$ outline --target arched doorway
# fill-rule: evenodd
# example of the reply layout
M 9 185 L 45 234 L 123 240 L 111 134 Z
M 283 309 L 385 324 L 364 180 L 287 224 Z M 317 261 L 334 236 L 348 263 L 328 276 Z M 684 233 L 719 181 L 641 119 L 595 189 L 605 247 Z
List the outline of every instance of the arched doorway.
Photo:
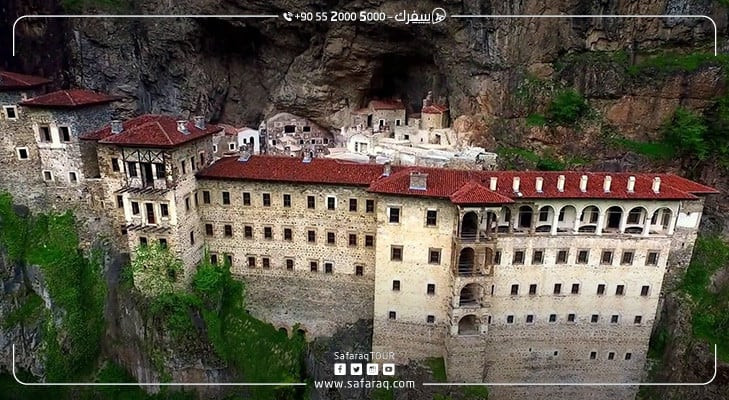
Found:
M 618 232 L 620 228 L 620 224 L 622 219 L 623 209 L 617 206 L 613 206 L 608 208 L 606 214 L 606 219 L 604 229 L 609 232 Z
M 478 227 L 478 216 L 475 212 L 471 211 L 464 214 L 461 225 L 461 233 L 460 238 L 470 240 L 475 240 L 477 235 Z
M 472 315 L 467 315 L 463 317 L 459 320 L 458 327 L 458 335 L 475 335 L 479 334 L 479 329 L 480 321 L 477 316 L 470 314 Z
M 518 228 L 531 228 L 532 224 L 533 211 L 531 207 L 527 206 L 522 206 L 519 208 L 518 223 Z
M 459 301 L 459 306 L 463 307 L 474 306 L 478 305 L 480 300 L 480 288 L 476 283 L 472 283 L 463 287 L 460 292 Z
M 473 248 L 467 247 L 461 250 L 459 254 L 458 265 L 458 271 L 459 275 L 464 276 L 469 276 L 475 274 L 475 252 Z

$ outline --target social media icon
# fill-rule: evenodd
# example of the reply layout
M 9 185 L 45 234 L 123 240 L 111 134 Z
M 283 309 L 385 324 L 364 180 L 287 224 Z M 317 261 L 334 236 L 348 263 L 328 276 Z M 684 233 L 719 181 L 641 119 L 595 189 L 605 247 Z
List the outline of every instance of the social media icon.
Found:
M 362 375 L 363 371 L 362 370 L 362 364 L 358 363 L 354 363 L 350 364 L 350 375 Z
M 379 364 L 373 363 L 368 363 L 366 366 L 366 374 L 369 375 L 378 375 L 379 371 Z
M 344 363 L 335 363 L 334 366 L 334 374 L 338 376 L 341 376 L 346 375 L 347 370 L 346 368 L 346 364 Z
M 383 375 L 387 375 L 391 376 L 395 375 L 395 364 L 389 363 L 387 363 L 382 365 L 382 371 Z

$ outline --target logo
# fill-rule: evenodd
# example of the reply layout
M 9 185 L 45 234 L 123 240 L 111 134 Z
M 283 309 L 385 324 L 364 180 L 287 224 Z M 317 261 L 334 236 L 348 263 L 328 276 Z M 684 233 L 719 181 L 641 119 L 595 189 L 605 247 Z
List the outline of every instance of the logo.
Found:
M 363 373 L 362 368 L 362 364 L 358 363 L 354 363 L 350 364 L 350 375 L 362 375 Z
M 335 363 L 334 366 L 334 375 L 339 376 L 347 375 L 346 374 L 346 364 L 344 363 Z
M 395 375 L 395 364 L 389 363 L 387 363 L 382 365 L 382 371 L 383 375 L 391 376 Z
M 366 374 L 369 375 L 378 375 L 379 371 L 379 364 L 373 363 L 368 363 L 366 366 Z
M 433 8 L 431 15 L 431 20 L 432 24 L 437 24 L 444 21 L 446 19 L 447 15 L 446 11 L 442 8 L 438 7 L 434 9 Z
M 293 18 L 293 13 L 289 12 L 284 12 L 282 15 L 285 21 L 286 20 L 287 22 L 291 22 Z

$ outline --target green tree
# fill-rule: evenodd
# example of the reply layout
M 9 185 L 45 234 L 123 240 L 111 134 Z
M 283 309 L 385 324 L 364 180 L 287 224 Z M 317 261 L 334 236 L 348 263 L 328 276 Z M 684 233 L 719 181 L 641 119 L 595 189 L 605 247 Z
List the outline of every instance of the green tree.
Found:
M 579 118 L 583 116 L 588 109 L 588 105 L 584 98 L 575 90 L 570 89 L 559 92 L 552 101 L 548 110 L 548 118 L 550 121 L 559 125 L 570 125 L 575 123 Z
M 675 112 L 671 120 L 664 125 L 662 130 L 667 143 L 676 150 L 676 153 L 684 157 L 695 158 L 701 161 L 705 160 L 709 154 L 709 145 L 706 139 L 708 129 L 704 120 L 701 116 L 683 108 L 678 108 Z
M 179 277 L 183 268 L 181 260 L 179 259 L 165 247 L 158 244 L 151 245 L 140 245 L 135 250 L 135 255 L 131 263 L 134 283 L 137 288 L 141 292 L 147 296 L 154 297 L 172 293 L 180 286 L 179 281 Z

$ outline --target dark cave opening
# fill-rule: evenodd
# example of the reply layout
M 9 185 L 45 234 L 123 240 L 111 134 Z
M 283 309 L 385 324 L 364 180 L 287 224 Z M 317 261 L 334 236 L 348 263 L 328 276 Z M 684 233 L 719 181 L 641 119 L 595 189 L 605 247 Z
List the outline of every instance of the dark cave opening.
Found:
M 428 91 L 433 91 L 434 99 L 438 102 L 445 102 L 448 94 L 445 77 L 436 65 L 432 54 L 394 54 L 390 53 L 380 57 L 378 66 L 371 77 L 369 92 L 365 98 L 364 103 L 372 99 L 385 99 L 392 98 L 401 99 L 411 113 L 419 113 L 422 105 L 422 101 Z

